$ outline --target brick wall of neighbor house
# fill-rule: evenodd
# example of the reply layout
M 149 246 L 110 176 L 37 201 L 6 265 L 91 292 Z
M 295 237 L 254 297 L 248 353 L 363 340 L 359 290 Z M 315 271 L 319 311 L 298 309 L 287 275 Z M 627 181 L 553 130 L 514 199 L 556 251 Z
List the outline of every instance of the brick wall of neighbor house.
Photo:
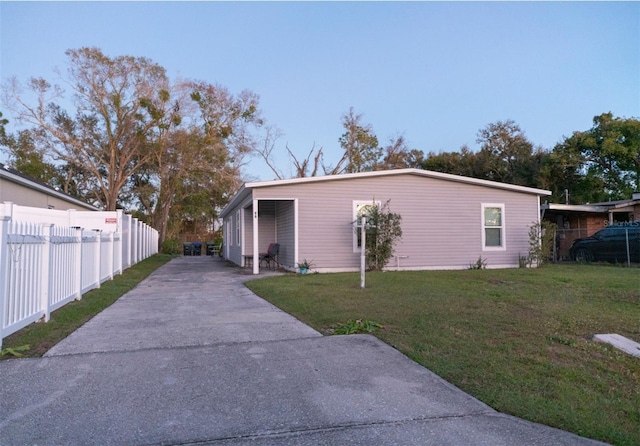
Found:
M 359 253 L 353 250 L 353 200 L 390 202 L 390 210 L 402 214 L 403 239 L 396 248 L 395 255 L 405 257 L 399 260 L 401 268 L 412 269 L 463 268 L 476 261 L 480 256 L 487 261 L 489 267 L 518 266 L 519 256 L 528 253 L 528 229 L 539 217 L 539 203 L 536 195 L 435 178 L 407 174 L 280 185 L 254 188 L 254 198 L 299 198 L 299 250 L 298 259 L 313 258 L 316 268 L 327 271 L 357 269 L 359 265 Z M 485 251 L 482 246 L 481 203 L 501 203 L 505 205 L 506 251 Z M 395 266 L 397 259 L 392 259 L 389 266 Z
M 560 215 L 556 219 L 557 228 L 556 249 L 556 258 L 559 260 L 569 260 L 569 250 L 574 240 L 592 235 L 599 230 L 605 227 L 608 220 L 608 214 L 603 213 L 601 214 L 581 214 L 565 216 Z

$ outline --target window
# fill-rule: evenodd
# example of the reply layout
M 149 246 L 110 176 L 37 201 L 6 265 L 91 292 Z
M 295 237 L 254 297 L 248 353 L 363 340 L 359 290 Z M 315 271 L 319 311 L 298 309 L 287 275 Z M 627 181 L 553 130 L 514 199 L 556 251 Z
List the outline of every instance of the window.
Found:
M 361 226 L 361 219 L 363 216 L 367 216 L 371 207 L 375 206 L 379 207 L 381 202 L 377 201 L 369 200 L 371 201 L 353 201 L 353 223 L 354 227 L 353 236 L 353 252 L 360 252 L 362 243 L 360 230 Z
M 240 246 L 241 234 L 241 226 L 240 222 L 241 214 L 239 210 L 236 213 L 235 224 L 236 244 L 238 246 Z
M 504 204 L 482 204 L 482 236 L 483 250 L 506 250 L 505 231 Z

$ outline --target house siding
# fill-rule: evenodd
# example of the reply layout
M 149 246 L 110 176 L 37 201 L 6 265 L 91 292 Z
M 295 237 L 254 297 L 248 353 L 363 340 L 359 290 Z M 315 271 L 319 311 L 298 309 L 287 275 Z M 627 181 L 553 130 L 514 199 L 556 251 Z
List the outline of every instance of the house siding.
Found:
M 276 226 L 276 203 L 265 201 L 258 202 L 259 214 L 259 253 L 267 253 L 270 244 L 278 242 L 278 232 Z M 253 248 L 253 239 L 245 249 L 247 252 L 251 252 Z
M 276 241 L 280 244 L 280 248 L 278 260 L 281 265 L 289 268 L 294 269 L 296 265 L 295 252 L 295 206 L 294 201 L 275 201 L 277 220 L 277 237 Z
M 224 230 L 228 231 L 230 241 L 228 251 L 228 258 L 236 264 L 243 265 L 243 261 L 242 254 L 241 245 L 238 244 L 236 238 L 235 225 L 242 223 L 238 219 L 237 209 L 234 209 L 232 214 L 230 216 L 227 226 Z
M 81 205 L 72 201 L 67 201 L 63 199 L 7 180 L 0 177 L 0 202 L 11 202 L 18 205 L 48 209 L 64 210 L 75 209 L 81 211 L 90 210 L 97 210 L 88 205 Z
M 526 254 L 529 248 L 528 229 L 539 217 L 537 195 L 471 184 L 407 174 L 390 176 L 356 178 L 319 182 L 262 186 L 253 190 L 254 198 L 272 199 L 297 197 L 299 209 L 299 259 L 312 259 L 317 269 L 329 271 L 354 270 L 359 267 L 359 253 L 353 251 L 353 201 L 390 201 L 390 210 L 402 215 L 403 238 L 396 247 L 395 254 L 399 259 L 393 258 L 387 267 L 392 268 L 400 261 L 400 269 L 466 268 L 480 257 L 487 260 L 488 267 L 518 266 L 518 256 Z M 482 251 L 482 212 L 481 203 L 504 203 L 506 251 Z

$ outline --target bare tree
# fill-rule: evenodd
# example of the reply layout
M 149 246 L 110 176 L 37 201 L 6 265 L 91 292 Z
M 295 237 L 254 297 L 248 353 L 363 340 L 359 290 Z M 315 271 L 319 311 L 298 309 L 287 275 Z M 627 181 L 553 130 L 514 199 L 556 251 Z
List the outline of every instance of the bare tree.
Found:
M 119 195 L 128 182 L 129 178 L 149 155 L 144 152 L 147 134 L 170 117 L 168 82 L 164 68 L 145 58 L 122 56 L 111 58 L 105 55 L 98 48 L 83 48 L 76 50 L 68 50 L 69 70 L 65 80 L 73 92 L 73 112 L 66 111 L 60 104 L 64 96 L 61 88 L 42 79 L 32 78 L 27 86 L 37 97 L 35 106 L 28 104 L 21 92 L 21 86 L 14 78 L 4 90 L 5 98 L 19 120 L 38 127 L 43 131 L 43 141 L 53 157 L 91 175 L 95 182 L 95 198 L 101 206 L 108 210 L 115 210 Z
M 389 142 L 384 148 L 384 153 L 382 161 L 375 166 L 375 170 L 383 170 L 409 168 L 420 168 L 425 154 L 421 151 L 414 149 L 410 149 L 403 135 L 397 135 L 396 137 L 390 138 Z
M 318 175 L 318 171 L 322 163 L 323 157 L 323 151 L 322 147 L 316 149 L 315 142 L 305 159 L 300 160 L 292 153 L 287 144 L 286 149 L 295 167 L 295 175 L 297 178 L 308 177 L 314 177 Z M 313 167 L 310 173 L 309 169 L 313 159 Z
M 266 127 L 265 134 L 261 141 L 262 145 L 253 152 L 263 160 L 276 177 L 277 180 L 286 179 L 287 175 L 280 169 L 276 166 L 275 155 L 277 151 L 276 143 L 285 134 L 275 126 L 271 125 Z M 315 142 L 305 159 L 299 159 L 286 144 L 285 149 L 294 168 L 293 177 L 297 178 L 317 176 L 322 165 L 323 157 L 323 151 L 322 147 L 316 149 Z

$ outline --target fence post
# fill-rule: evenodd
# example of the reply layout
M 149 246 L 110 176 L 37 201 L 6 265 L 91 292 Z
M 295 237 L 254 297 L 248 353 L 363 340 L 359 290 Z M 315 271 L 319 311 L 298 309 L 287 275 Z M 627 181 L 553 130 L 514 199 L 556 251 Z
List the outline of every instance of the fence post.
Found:
M 75 226 L 74 228 L 76 232 L 75 253 L 75 263 L 74 267 L 75 273 L 75 300 L 81 300 L 82 296 L 82 266 L 83 262 L 82 255 L 82 227 Z
M 126 222 L 127 227 L 125 239 L 123 242 L 123 246 L 125 246 L 125 250 L 123 251 L 125 255 L 124 263 L 128 269 L 132 264 L 131 248 L 132 246 L 132 215 L 126 215 Z
M 94 272 L 95 288 L 100 288 L 101 284 L 100 282 L 101 260 L 101 230 L 97 229 L 93 229 L 97 241 L 97 245 L 94 254 Z
M 109 273 L 109 279 L 113 281 L 114 273 L 114 251 L 115 247 L 114 238 L 114 233 L 112 230 L 109 234 L 109 249 L 108 253 Z
M 138 264 L 138 245 L 139 241 L 138 240 L 139 236 L 138 231 L 138 218 L 131 218 L 131 234 L 132 232 L 131 241 L 131 265 Z
M 44 312 L 44 322 L 48 322 L 50 319 L 50 273 L 51 273 L 50 269 L 52 264 L 51 259 L 51 236 L 53 224 L 45 223 L 42 226 L 42 234 L 44 238 L 44 241 L 41 258 L 41 281 L 40 285 L 41 289 L 41 300 L 40 302 L 41 308 Z
M 8 243 L 8 228 L 11 222 L 13 211 L 13 202 L 5 202 L 3 206 L 3 213 L 0 217 L 0 348 L 2 345 L 2 341 L 4 337 L 4 331 L 5 317 L 4 312 L 5 302 L 7 298 L 9 289 L 8 276 L 8 258 L 9 254 Z

